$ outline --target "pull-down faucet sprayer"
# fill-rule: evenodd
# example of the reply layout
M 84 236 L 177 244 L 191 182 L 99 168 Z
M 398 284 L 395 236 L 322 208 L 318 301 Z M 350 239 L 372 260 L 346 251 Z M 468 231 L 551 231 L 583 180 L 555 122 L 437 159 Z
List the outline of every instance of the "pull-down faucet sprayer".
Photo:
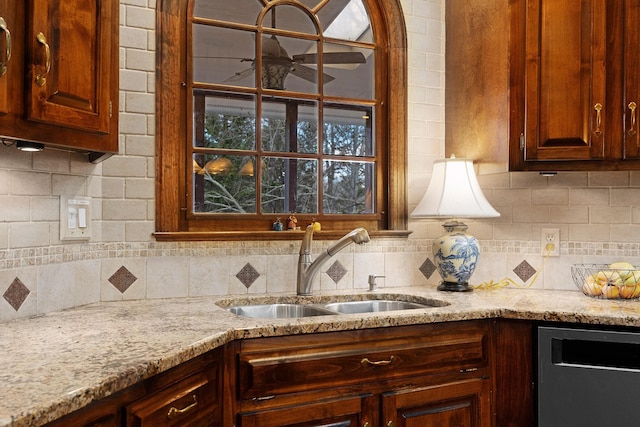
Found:
M 348 233 L 322 253 L 318 257 L 315 261 L 311 261 L 311 245 L 313 238 L 313 226 L 309 224 L 302 241 L 299 257 L 297 275 L 297 295 L 311 295 L 313 280 L 319 271 L 321 266 L 330 258 L 350 244 L 352 243 L 363 244 L 369 242 L 370 238 L 368 232 L 363 228 L 357 228 Z

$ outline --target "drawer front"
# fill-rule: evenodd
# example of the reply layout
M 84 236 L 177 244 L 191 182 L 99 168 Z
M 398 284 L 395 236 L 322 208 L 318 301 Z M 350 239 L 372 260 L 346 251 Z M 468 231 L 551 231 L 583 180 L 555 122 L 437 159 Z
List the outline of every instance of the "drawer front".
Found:
M 329 388 L 337 384 L 341 386 L 373 381 L 378 381 L 445 372 L 472 372 L 488 366 L 488 322 L 453 322 L 449 323 L 394 328 L 268 338 L 244 341 L 239 358 L 239 392 L 241 400 L 322 388 Z
M 129 425 L 144 427 L 149 426 L 202 426 L 219 425 L 214 420 L 219 420 L 220 406 L 220 400 L 217 375 L 212 375 L 212 372 L 199 372 L 165 389 L 152 394 L 126 407 Z

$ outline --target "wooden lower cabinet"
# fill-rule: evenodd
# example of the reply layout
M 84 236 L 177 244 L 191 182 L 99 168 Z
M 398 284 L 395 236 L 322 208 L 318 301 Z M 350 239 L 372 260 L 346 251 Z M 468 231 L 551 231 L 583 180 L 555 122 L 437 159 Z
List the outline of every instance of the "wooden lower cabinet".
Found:
M 243 427 L 317 427 L 321 426 L 340 427 L 351 427 L 374 426 L 373 421 L 377 416 L 377 400 L 372 395 L 356 396 L 323 400 L 298 405 L 291 407 L 278 408 L 250 413 L 239 413 L 239 424 Z
M 243 340 L 237 347 L 235 356 L 238 382 L 233 392 L 237 396 L 235 420 L 228 419 L 227 423 L 243 427 L 340 427 L 344 426 L 375 427 L 444 427 L 451 426 L 492 427 L 492 325 L 490 321 L 480 320 L 329 333 Z
M 113 395 L 95 402 L 84 408 L 51 423 L 46 427 L 170 427 L 175 426 L 186 427 L 218 427 L 222 427 L 223 348 L 219 348 L 141 382 Z
M 533 355 L 531 322 L 505 319 L 484 319 L 418 325 L 237 340 L 130 387 L 52 423 L 46 427 L 77 426 L 85 427 L 166 426 L 195 427 L 206 426 L 247 427 L 533 427 Z
M 489 379 L 476 378 L 474 379 L 447 384 L 409 390 L 403 390 L 384 394 L 382 398 L 382 416 L 383 426 L 407 427 L 442 427 L 446 426 L 467 427 L 491 426 L 491 392 Z

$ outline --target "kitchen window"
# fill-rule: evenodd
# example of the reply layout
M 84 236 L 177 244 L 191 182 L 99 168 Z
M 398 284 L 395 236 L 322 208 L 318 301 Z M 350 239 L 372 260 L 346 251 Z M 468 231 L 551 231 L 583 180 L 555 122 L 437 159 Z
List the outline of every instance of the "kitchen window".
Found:
M 271 231 L 278 218 L 287 227 L 287 216 L 294 215 L 302 229 L 315 219 L 323 226 L 317 238 L 333 238 L 356 226 L 365 226 L 372 234 L 406 237 L 406 53 L 404 25 L 399 3 L 394 0 L 182 0 L 158 3 L 157 154 L 156 239 L 167 240 L 298 239 L 296 233 Z

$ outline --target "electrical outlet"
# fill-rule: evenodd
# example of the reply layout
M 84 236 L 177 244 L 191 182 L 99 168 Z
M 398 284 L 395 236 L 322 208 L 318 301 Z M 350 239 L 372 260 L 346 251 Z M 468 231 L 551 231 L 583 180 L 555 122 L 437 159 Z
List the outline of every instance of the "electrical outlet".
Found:
M 559 229 L 551 228 L 542 228 L 541 231 L 541 239 L 542 255 L 547 256 L 554 257 L 558 257 L 560 254 L 560 233 Z

